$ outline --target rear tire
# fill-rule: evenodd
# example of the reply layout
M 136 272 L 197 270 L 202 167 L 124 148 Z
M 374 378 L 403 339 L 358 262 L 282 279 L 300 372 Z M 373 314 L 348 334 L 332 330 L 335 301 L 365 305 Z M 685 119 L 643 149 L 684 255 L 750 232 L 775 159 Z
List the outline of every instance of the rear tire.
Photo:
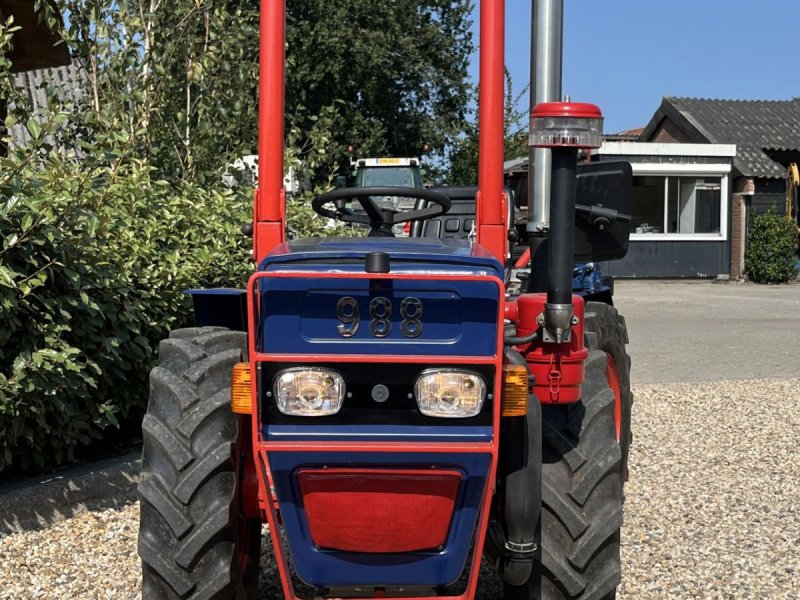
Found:
M 217 328 L 193 328 L 175 331 L 159 345 L 159 364 L 150 375 L 150 399 L 143 425 L 143 454 L 139 488 L 141 511 L 138 549 L 142 562 L 142 596 L 144 600 L 227 598 L 255 598 L 257 593 L 261 535 L 261 521 L 244 519 L 240 510 L 239 483 L 243 425 L 247 422 L 230 412 L 230 395 L 231 368 L 245 356 L 246 334 Z
M 629 360 L 625 351 L 626 335 L 624 321 L 611 306 L 588 302 L 586 314 L 586 341 L 591 353 L 586 362 L 586 378 L 582 388 L 582 400 L 572 405 L 543 405 L 542 543 L 541 564 L 534 565 L 534 572 L 527 586 L 505 586 L 504 600 L 614 600 L 621 578 L 620 555 L 620 529 L 622 524 L 623 485 L 627 475 L 626 462 L 630 439 L 630 409 L 632 402 L 629 380 Z M 616 393 L 609 375 L 609 365 L 616 366 L 620 393 Z M 620 436 L 618 441 L 615 412 L 621 413 Z
M 630 373 L 631 361 L 625 348 L 629 340 L 625 320 L 613 306 L 597 302 L 588 302 L 586 306 L 585 323 L 585 333 L 587 348 L 598 349 L 606 353 L 610 359 L 609 368 L 613 367 L 618 377 L 618 389 L 614 390 L 618 394 L 619 432 L 619 439 L 622 457 L 622 469 L 623 485 L 628 479 L 628 457 L 632 438 L 631 423 L 633 399 L 630 382 Z M 596 382 L 602 386 L 602 375 L 587 376 L 584 393 L 592 394 L 596 391 L 590 387 Z M 607 372 L 606 379 L 610 385 L 611 374 Z

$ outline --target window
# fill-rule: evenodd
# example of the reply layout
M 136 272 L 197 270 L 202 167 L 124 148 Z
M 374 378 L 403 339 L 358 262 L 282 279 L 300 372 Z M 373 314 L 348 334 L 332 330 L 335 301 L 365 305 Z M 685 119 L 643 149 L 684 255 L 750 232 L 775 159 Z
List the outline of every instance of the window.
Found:
M 358 186 L 368 187 L 372 186 L 383 187 L 418 187 L 415 175 L 416 167 L 402 166 L 400 167 L 363 167 L 359 170 L 363 172 L 363 179 Z
M 717 239 L 726 237 L 727 206 L 723 206 L 724 193 L 722 189 L 727 188 L 727 178 L 719 176 L 699 176 L 639 174 L 634 177 L 633 202 L 633 213 L 631 223 L 631 233 L 635 235 L 661 234 L 674 235 L 678 239 L 685 237 Z
M 664 194 L 666 177 L 656 176 L 635 176 L 633 186 L 633 207 L 631 225 L 631 233 L 663 233 L 665 199 Z

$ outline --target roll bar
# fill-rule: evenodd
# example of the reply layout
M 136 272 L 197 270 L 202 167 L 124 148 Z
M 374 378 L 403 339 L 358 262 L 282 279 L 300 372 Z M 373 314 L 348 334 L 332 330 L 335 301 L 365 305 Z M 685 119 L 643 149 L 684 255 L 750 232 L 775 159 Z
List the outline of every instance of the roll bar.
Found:
M 260 11 L 259 153 L 258 171 L 259 181 L 254 200 L 253 257 L 258 262 L 285 240 L 286 202 L 283 184 L 284 170 L 284 145 L 286 9 L 286 0 L 260 0 Z M 504 131 L 504 76 L 505 0 L 480 0 L 479 186 L 476 229 L 479 243 L 503 263 L 507 252 L 506 198 L 503 189 Z

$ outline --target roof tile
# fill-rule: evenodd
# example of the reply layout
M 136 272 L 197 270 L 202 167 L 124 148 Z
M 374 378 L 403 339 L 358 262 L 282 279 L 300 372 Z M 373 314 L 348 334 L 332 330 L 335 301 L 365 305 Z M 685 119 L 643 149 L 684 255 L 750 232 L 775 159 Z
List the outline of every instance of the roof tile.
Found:
M 775 178 L 784 176 L 786 170 L 766 154 L 764 150 L 800 151 L 800 99 L 784 100 L 730 100 L 666 97 L 664 102 L 683 115 L 712 143 L 731 143 L 737 145 L 738 152 L 733 164 L 744 176 Z

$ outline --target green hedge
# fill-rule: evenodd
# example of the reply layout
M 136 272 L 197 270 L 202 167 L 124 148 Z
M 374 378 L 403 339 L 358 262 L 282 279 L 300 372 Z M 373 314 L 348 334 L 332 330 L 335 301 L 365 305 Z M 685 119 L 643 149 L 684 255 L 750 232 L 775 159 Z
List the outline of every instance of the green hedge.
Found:
M 760 283 L 785 283 L 794 279 L 797 275 L 796 265 L 798 261 L 797 250 L 797 228 L 791 219 L 778 214 L 771 208 L 766 214 L 754 216 L 752 223 L 752 227 L 748 237 L 745 260 L 747 273 L 753 281 Z
M 75 449 L 99 437 L 122 418 L 137 416 L 146 402 L 148 370 L 158 341 L 173 327 L 190 319 L 190 305 L 181 290 L 202 285 L 243 285 L 249 267 L 248 246 L 238 229 L 249 217 L 250 198 L 183 185 L 177 188 L 152 178 L 150 168 L 113 159 L 89 165 L 49 154 L 45 164 L 23 165 L 24 156 L 5 161 L 13 170 L 0 178 L 0 187 L 8 192 L 0 202 L 0 353 L 0 471 L 12 465 L 23 470 L 71 461 Z

